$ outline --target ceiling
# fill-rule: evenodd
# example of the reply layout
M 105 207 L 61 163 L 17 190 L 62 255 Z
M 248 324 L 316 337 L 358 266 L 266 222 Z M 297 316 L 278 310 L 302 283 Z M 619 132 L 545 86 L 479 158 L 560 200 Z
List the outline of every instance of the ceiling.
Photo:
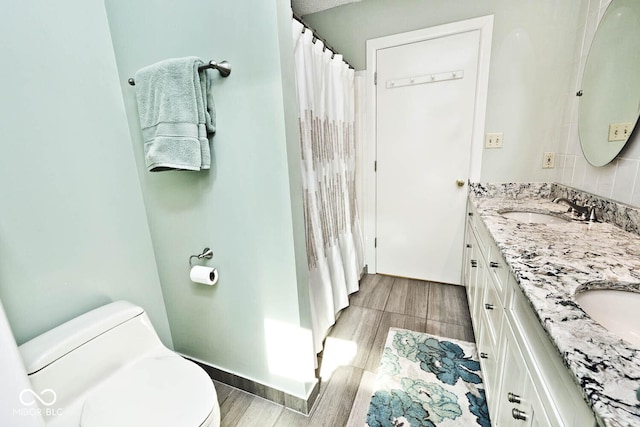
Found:
M 321 11 L 342 5 L 355 2 L 362 1 L 360 0 L 291 0 L 293 10 L 297 15 L 302 16 Z

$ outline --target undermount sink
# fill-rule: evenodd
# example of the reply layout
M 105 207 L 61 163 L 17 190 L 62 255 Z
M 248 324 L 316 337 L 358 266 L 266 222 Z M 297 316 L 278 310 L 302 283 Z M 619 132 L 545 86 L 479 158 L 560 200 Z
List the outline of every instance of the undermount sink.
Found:
M 499 214 L 506 218 L 515 220 L 522 223 L 543 224 L 556 224 L 567 223 L 569 220 L 550 214 L 536 212 L 520 211 L 506 211 Z
M 640 311 L 640 292 L 616 289 L 591 289 L 587 290 L 576 290 L 575 299 L 578 304 L 589 316 L 611 332 L 636 347 L 640 347 L 640 317 L 638 314 Z M 637 283 L 634 287 L 638 288 Z

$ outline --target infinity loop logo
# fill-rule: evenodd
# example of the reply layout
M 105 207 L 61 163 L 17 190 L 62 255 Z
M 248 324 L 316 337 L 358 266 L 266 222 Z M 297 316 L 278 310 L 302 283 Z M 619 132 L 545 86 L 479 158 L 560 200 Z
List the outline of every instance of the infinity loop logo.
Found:
M 56 403 L 57 397 L 56 393 L 51 389 L 44 389 L 39 395 L 31 389 L 26 389 L 21 391 L 19 398 L 21 403 L 26 406 L 31 405 L 36 402 L 36 400 L 45 406 L 50 406 Z M 51 398 L 47 400 L 47 394 Z

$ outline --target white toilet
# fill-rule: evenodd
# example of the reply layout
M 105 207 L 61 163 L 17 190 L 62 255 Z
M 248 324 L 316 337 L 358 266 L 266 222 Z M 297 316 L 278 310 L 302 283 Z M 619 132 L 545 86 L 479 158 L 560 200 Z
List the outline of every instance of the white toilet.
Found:
M 220 423 L 220 411 L 214 384 L 203 369 L 166 348 L 159 339 L 143 309 L 125 301 L 118 301 L 93 310 L 53 329 L 25 343 L 19 347 L 33 392 L 33 400 L 38 402 L 46 427 L 69 426 L 95 427 L 146 427 L 217 427 Z

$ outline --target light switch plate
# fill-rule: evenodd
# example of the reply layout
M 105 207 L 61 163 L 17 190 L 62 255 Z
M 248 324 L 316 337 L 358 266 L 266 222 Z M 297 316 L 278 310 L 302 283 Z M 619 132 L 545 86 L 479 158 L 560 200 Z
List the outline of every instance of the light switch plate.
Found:
M 627 140 L 633 128 L 633 123 L 629 122 L 623 123 L 617 123 L 609 125 L 609 135 L 608 139 L 610 142 L 625 141 Z
M 485 136 L 485 148 L 502 148 L 503 144 L 503 133 L 499 132 L 500 133 L 487 133 Z
M 543 164 L 542 169 L 554 168 L 555 164 L 555 152 L 545 152 L 543 156 Z

